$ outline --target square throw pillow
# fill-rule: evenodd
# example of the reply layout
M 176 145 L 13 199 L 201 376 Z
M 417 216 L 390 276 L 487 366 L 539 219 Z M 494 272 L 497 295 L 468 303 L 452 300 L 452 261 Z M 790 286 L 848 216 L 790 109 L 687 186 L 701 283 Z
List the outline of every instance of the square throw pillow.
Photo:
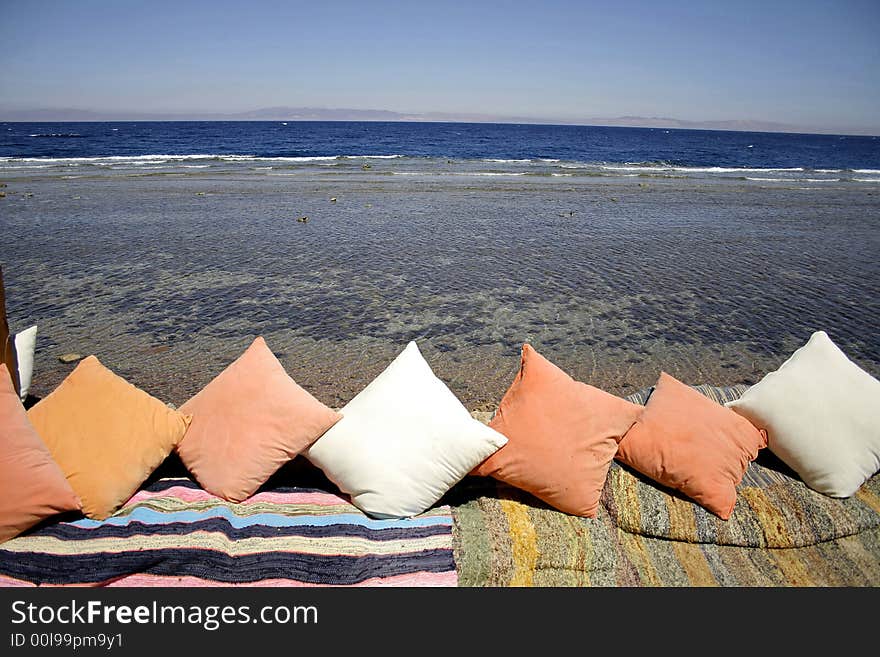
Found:
M 179 409 L 192 417 L 192 423 L 177 450 L 182 461 L 206 491 L 234 502 L 239 502 L 251 496 L 278 468 L 298 455 L 339 420 L 341 416 L 317 400 L 290 377 L 262 338 L 258 336 L 243 354 Z
M 812 334 L 809 340 L 775 371 L 747 390 L 739 400 L 729 402 L 727 406 L 767 432 L 769 449 L 800 476 L 806 485 L 829 496 L 845 498 L 854 494 L 865 481 L 880 470 L 880 382 L 849 359 L 832 341 L 824 330 Z
M 576 516 L 595 517 L 608 470 L 618 448 L 618 442 L 642 414 L 642 407 L 575 380 L 532 348 L 528 343 L 522 349 L 520 370 L 503 398 L 489 426 L 506 436 L 509 442 L 476 468 L 472 474 L 493 477 L 527 491 L 557 509 Z
M 16 334 L 14 340 L 20 384 L 20 397 L 23 402 L 26 398 L 29 391 L 32 378 L 37 331 L 37 326 L 34 325 Z
M 31 424 L 14 388 L 7 368 L 0 366 L 0 543 L 12 538 L 46 518 L 61 512 L 81 510 L 81 504 L 66 478 Z
M 616 458 L 657 482 L 682 493 L 725 520 L 729 518 L 736 501 L 736 488 L 750 463 L 767 444 L 766 435 L 742 417 L 708 398 L 664 372 L 660 376 L 641 417 L 621 440 Z
M 28 417 L 82 502 L 85 515 L 93 519 L 104 519 L 115 512 L 165 459 L 183 438 L 190 419 L 112 372 L 93 355 L 81 361 L 56 389 L 27 411 Z
M 352 502 L 366 513 L 379 518 L 409 517 L 423 512 L 436 502 L 474 467 L 508 441 L 503 435 L 474 419 L 444 383 L 436 377 L 414 342 L 410 342 L 388 367 L 341 410 L 343 418 L 303 454 L 335 484 L 352 498 Z

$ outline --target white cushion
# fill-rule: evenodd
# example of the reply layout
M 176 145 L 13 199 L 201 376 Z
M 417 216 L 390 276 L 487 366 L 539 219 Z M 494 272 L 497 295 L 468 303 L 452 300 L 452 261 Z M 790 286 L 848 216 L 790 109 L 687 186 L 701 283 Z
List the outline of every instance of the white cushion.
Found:
M 15 335 L 15 346 L 20 384 L 20 396 L 22 400 L 26 399 L 32 380 L 34 355 L 37 332 L 37 326 L 35 325 L 20 332 Z
M 832 497 L 848 497 L 854 494 L 865 481 L 880 470 L 880 382 L 851 361 L 831 340 L 824 331 L 813 333 L 806 345 L 797 350 L 777 371 L 768 374 L 758 383 L 746 391 L 741 399 L 726 404 L 749 421 L 768 432 L 768 448 L 797 473 L 808 486 Z
M 451 391 L 434 374 L 414 342 L 410 342 L 390 365 L 340 411 L 343 417 L 303 454 L 344 492 L 350 496 L 354 504 L 366 513 L 379 518 L 408 517 L 424 512 L 476 466 L 506 443 L 506 437 L 474 419 Z

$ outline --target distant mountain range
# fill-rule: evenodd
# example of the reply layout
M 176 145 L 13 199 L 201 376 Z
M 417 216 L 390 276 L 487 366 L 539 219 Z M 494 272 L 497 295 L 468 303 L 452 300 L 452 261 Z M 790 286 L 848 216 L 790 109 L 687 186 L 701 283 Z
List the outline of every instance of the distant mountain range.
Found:
M 640 127 L 796 133 L 839 133 L 839 131 L 811 126 L 752 120 L 695 121 L 663 117 L 622 116 L 618 117 L 587 117 L 580 119 L 563 119 L 547 117 L 508 116 L 489 114 L 445 113 L 403 113 L 386 110 L 336 108 L 282 107 L 258 108 L 250 111 L 234 113 L 192 112 L 182 113 L 165 113 L 126 111 L 98 111 L 75 109 L 7 109 L 0 107 L 0 121 L 15 122 L 145 121 L 387 121 L 507 123 Z M 877 134 L 867 130 L 849 129 L 844 134 Z

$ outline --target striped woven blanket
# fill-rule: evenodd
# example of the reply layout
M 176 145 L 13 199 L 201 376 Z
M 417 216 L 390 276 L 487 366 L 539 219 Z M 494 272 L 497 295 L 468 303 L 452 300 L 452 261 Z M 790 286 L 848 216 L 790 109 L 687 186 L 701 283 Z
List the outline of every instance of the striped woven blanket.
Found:
M 597 519 L 578 518 L 554 510 L 523 491 L 488 478 L 466 477 L 435 508 L 410 520 L 376 520 L 366 516 L 324 480 L 313 481 L 301 471 L 268 483 L 257 495 L 237 505 L 208 494 L 188 477 L 158 474 L 119 511 L 105 521 L 58 517 L 0 546 L 0 586 L 69 585 L 114 586 L 662 586 L 880 586 L 880 474 L 870 479 L 852 499 L 833 499 L 810 490 L 766 449 L 744 475 L 731 519 L 722 521 L 696 504 L 615 463 L 609 470 Z M 746 387 L 718 388 L 697 385 L 697 390 L 721 403 L 740 396 Z M 629 396 L 633 402 L 645 404 L 650 389 Z
M 458 485 L 450 499 L 455 520 L 455 551 L 460 586 L 880 586 L 880 474 L 870 479 L 854 497 L 844 500 L 827 497 L 809 489 L 766 449 L 747 471 L 738 489 L 738 499 L 731 518 L 726 523 L 691 501 L 614 462 L 609 470 L 597 519 L 578 518 L 558 512 L 524 492 L 488 479 L 471 477 Z M 739 397 L 746 387 L 720 388 L 696 386 L 699 391 L 721 403 Z M 644 404 L 651 390 L 633 394 L 629 400 Z
M 237 505 L 206 493 L 188 478 L 161 478 L 147 485 L 114 515 L 102 522 L 85 519 L 51 522 L 0 545 L 0 585 L 184 586 L 189 587 L 224 585 L 273 586 L 357 585 L 380 586 L 456 586 L 457 578 L 452 550 L 452 520 L 449 507 L 439 506 L 415 518 L 404 520 L 376 520 L 368 517 L 342 497 L 318 488 L 273 487 Z

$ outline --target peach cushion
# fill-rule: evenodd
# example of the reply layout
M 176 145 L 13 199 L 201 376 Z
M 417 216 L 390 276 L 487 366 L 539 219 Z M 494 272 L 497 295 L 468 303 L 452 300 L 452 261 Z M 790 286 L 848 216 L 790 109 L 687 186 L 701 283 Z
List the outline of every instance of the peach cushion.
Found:
M 0 367 L 0 543 L 12 538 L 46 518 L 61 512 L 81 510 L 81 503 L 63 473 L 32 426 L 13 386 L 7 367 Z
M 192 425 L 177 450 L 181 459 L 205 490 L 231 501 L 239 502 L 251 496 L 278 468 L 298 455 L 339 420 L 341 416 L 317 400 L 290 377 L 262 338 L 258 336 L 242 355 L 181 407 L 181 412 L 193 415 Z
M 522 348 L 521 369 L 503 398 L 489 426 L 507 437 L 508 443 L 476 468 L 472 474 L 493 477 L 525 490 L 559 510 L 579 516 L 595 517 L 601 492 L 620 439 L 639 417 L 642 407 L 575 380 L 538 353 L 526 343 Z
M 729 518 L 736 501 L 736 488 L 750 463 L 767 444 L 766 434 L 739 415 L 708 398 L 664 372 L 660 377 L 640 419 L 626 434 L 620 442 L 617 459 L 659 483 L 682 493 L 725 520 Z
M 90 356 L 80 362 L 56 389 L 28 411 L 28 417 L 82 502 L 84 515 L 94 519 L 104 519 L 116 511 L 167 457 L 183 437 L 190 419 L 107 369 L 95 356 Z

